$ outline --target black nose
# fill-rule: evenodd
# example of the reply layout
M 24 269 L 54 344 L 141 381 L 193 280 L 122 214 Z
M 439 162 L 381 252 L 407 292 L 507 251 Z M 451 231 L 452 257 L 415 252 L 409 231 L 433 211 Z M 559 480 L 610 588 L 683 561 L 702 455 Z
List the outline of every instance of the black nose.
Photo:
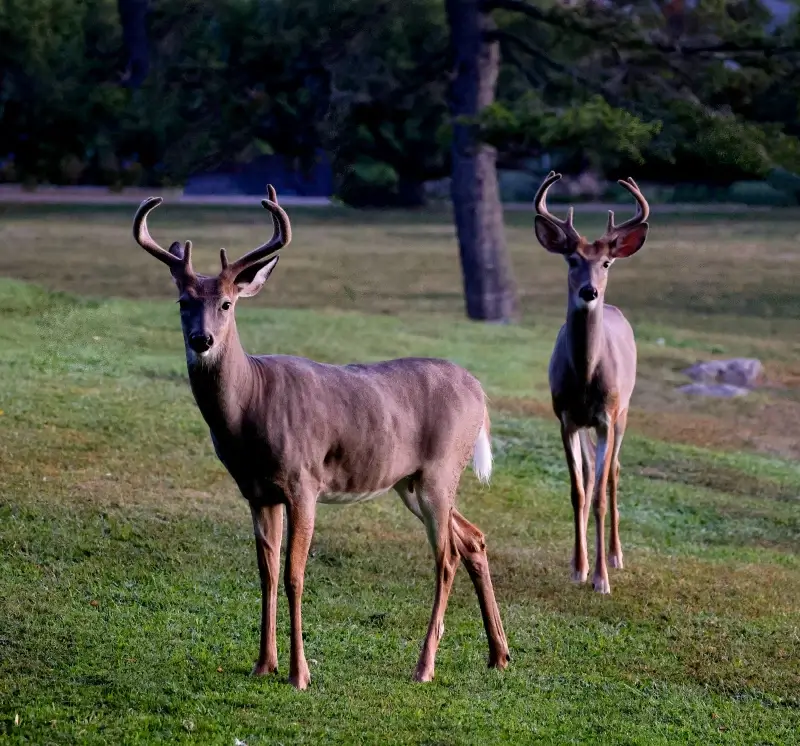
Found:
M 581 288 L 579 292 L 579 296 L 582 300 L 586 302 L 590 302 L 596 300 L 598 296 L 598 291 L 594 286 L 588 285 Z
M 189 339 L 189 344 L 193 351 L 200 353 L 207 351 L 213 346 L 213 338 L 211 335 L 201 334 L 192 334 Z

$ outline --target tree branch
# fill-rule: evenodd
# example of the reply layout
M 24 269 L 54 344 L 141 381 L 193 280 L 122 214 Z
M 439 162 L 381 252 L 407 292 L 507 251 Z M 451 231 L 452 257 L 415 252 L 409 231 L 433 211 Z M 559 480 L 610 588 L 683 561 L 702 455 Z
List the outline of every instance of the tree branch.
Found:
M 504 10 L 521 13 L 534 20 L 554 26 L 563 30 L 570 30 L 596 40 L 598 33 L 606 29 L 611 30 L 617 25 L 615 20 L 611 20 L 606 23 L 597 23 L 590 26 L 585 24 L 575 15 L 569 15 L 565 13 L 551 10 L 543 10 L 524 0 L 479 0 L 482 12 L 490 12 L 494 10 Z
M 510 32 L 503 30 L 495 29 L 484 34 L 484 37 L 487 42 L 496 41 L 503 45 L 504 42 L 508 42 L 516 46 L 529 55 L 539 60 L 548 66 L 571 77 L 576 77 L 575 70 L 557 62 L 525 40 Z
M 479 5 L 482 12 L 489 12 L 493 10 L 507 10 L 516 12 L 520 12 L 536 20 L 550 22 L 549 14 L 524 0 L 479 0 Z
M 515 46 L 554 70 L 570 77 L 590 92 L 601 96 L 615 107 L 625 109 L 640 116 L 656 119 L 662 119 L 664 112 L 656 108 L 645 106 L 640 102 L 630 100 L 614 90 L 613 81 L 605 82 L 594 79 L 580 72 L 574 67 L 568 67 L 552 59 L 523 39 L 508 31 L 496 30 L 486 34 L 501 43 L 508 58 L 536 88 L 540 89 L 529 70 L 506 45 Z M 659 88 L 664 98 L 677 101 L 687 101 L 699 106 L 701 104 L 690 90 L 682 92 L 671 88 L 659 75 L 650 75 L 650 84 Z M 677 75 L 682 71 L 672 69 Z
M 658 52 L 666 54 L 689 55 L 726 54 L 730 55 L 763 54 L 770 56 L 792 55 L 800 53 L 800 46 L 791 44 L 781 44 L 769 37 L 693 44 L 660 41 L 642 36 L 638 38 L 624 38 L 630 27 L 630 16 L 618 16 L 611 9 L 608 21 L 588 23 L 572 11 L 543 10 L 524 0 L 480 0 L 483 11 L 502 10 L 519 13 L 533 20 L 594 39 L 615 43 L 629 51 Z
M 546 78 L 535 73 L 529 65 L 524 65 L 517 56 L 512 47 L 504 47 L 501 42 L 504 59 L 510 62 L 527 80 L 530 85 L 535 89 L 540 89 L 547 83 Z
M 622 102 L 618 96 L 607 88 L 603 83 L 591 79 L 579 72 L 576 67 L 569 67 L 554 60 L 525 40 L 510 32 L 502 30 L 495 30 L 487 33 L 487 38 L 500 42 L 502 47 L 503 43 L 515 45 L 522 51 L 533 57 L 552 69 L 571 78 L 593 92 L 598 93 L 610 99 L 615 99 L 615 105 L 630 105 L 629 102 Z M 530 79 L 529 74 L 512 52 L 509 59 Z
M 776 56 L 800 53 L 800 48 L 792 45 L 779 45 L 767 39 L 754 39 L 747 42 L 735 41 L 726 41 L 714 44 L 694 45 L 683 45 L 679 43 L 669 44 L 654 42 L 653 46 L 659 51 L 667 53 L 678 53 L 684 56 L 688 55 L 725 54 L 731 55 L 740 54 L 764 54 L 768 56 Z

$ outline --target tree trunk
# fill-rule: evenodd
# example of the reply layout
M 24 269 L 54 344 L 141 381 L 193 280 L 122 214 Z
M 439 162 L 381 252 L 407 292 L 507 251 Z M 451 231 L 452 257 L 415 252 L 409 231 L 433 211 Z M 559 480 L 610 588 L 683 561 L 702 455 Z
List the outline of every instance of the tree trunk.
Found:
M 489 14 L 480 10 L 480 0 L 446 0 L 446 5 L 455 70 L 451 91 L 451 112 L 453 119 L 452 176 L 451 192 L 461 260 L 467 312 L 470 319 L 506 323 L 516 318 L 516 292 L 507 251 L 497 176 L 495 149 L 478 141 L 471 126 L 458 121 L 458 117 L 474 117 L 485 107 L 494 101 L 496 82 L 499 70 L 499 44 L 486 40 L 486 32 L 492 30 L 493 22 Z
M 147 76 L 149 68 L 149 53 L 146 21 L 148 9 L 148 0 L 118 0 L 118 9 L 123 32 L 123 40 L 128 58 L 128 63 L 124 81 L 125 85 L 132 88 L 138 88 L 143 83 Z

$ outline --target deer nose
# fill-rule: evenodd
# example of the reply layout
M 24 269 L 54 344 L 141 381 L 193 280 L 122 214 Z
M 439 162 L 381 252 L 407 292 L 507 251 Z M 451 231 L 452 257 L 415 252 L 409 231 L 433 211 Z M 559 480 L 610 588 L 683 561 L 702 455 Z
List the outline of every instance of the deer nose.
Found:
M 590 285 L 587 285 L 582 287 L 579 291 L 579 297 L 585 302 L 591 302 L 597 299 L 598 295 L 598 291 L 595 287 Z
M 193 351 L 197 353 L 207 352 L 213 345 L 214 341 L 212 335 L 200 333 L 201 334 L 192 334 L 189 339 L 189 344 Z

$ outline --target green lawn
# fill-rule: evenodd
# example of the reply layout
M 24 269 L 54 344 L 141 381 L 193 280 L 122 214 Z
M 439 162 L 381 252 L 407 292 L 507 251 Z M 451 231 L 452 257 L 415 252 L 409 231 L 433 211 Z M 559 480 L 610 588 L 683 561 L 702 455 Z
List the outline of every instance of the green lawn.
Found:
M 627 569 L 611 573 L 612 595 L 604 598 L 568 582 L 572 510 L 556 421 L 547 408 L 546 366 L 565 303 L 563 263 L 535 246 L 529 216 L 510 214 L 509 237 L 525 322 L 509 328 L 463 322 L 453 231 L 445 215 L 290 210 L 296 237 L 262 295 L 240 304 L 239 327 L 247 350 L 292 353 L 339 362 L 414 354 L 446 356 L 473 370 L 489 391 L 497 463 L 492 485 L 482 488 L 468 470 L 459 495 L 463 513 L 486 532 L 494 581 L 513 660 L 503 673 L 485 670 L 486 647 L 478 606 L 465 571 L 456 578 L 433 684 L 415 685 L 410 680 L 427 624 L 433 592 L 432 561 L 422 527 L 394 496 L 353 507 L 321 506 L 306 581 L 303 623 L 313 686 L 302 694 L 285 684 L 288 665 L 288 612 L 281 592 L 278 623 L 281 676 L 261 679 L 248 676 L 257 652 L 260 600 L 249 512 L 218 461 L 188 388 L 177 312 L 167 271 L 129 238 L 130 211 L 3 207 L 0 216 L 0 284 L 0 743 L 18 743 L 345 743 L 480 744 L 506 742 L 650 744 L 797 744 L 800 722 L 800 297 L 797 287 L 799 215 L 787 212 L 750 219 L 652 218 L 653 238 L 635 259 L 614 265 L 608 299 L 621 305 L 636 328 L 641 360 L 634 411 L 622 456 L 621 533 Z M 236 255 L 263 239 L 267 222 L 263 210 L 163 208 L 152 215 L 151 230 L 163 243 L 192 237 L 201 269 L 211 270 L 220 244 Z M 769 386 L 741 401 L 688 401 L 674 392 L 685 364 L 717 355 L 758 355 L 768 368 Z M 600 227 L 601 216 L 580 221 Z

